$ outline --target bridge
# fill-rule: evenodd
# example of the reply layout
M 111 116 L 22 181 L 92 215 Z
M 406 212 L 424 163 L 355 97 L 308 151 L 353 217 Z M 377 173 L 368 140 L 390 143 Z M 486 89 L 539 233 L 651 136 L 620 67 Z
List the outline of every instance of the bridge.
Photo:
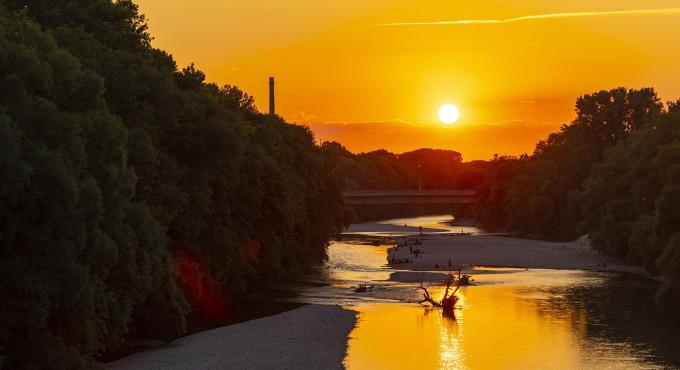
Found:
M 352 205 L 373 204 L 469 204 L 475 202 L 475 191 L 471 190 L 388 190 L 365 190 L 363 191 L 346 191 L 345 196 L 347 203 Z

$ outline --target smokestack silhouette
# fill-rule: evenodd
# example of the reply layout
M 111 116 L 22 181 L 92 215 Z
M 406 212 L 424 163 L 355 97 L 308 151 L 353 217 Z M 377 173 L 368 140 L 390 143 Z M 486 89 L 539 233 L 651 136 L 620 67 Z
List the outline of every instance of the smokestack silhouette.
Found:
M 269 114 L 271 115 L 275 115 L 275 90 L 274 85 L 275 87 L 274 77 L 270 77 L 269 80 Z

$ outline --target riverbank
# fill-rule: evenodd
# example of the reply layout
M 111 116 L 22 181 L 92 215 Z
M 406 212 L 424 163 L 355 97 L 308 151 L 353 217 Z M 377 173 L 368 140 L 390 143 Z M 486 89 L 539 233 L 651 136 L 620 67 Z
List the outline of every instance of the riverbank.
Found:
M 361 223 L 359 224 L 351 224 L 344 232 L 344 234 L 365 234 L 370 235 L 374 233 L 416 234 L 420 232 L 427 233 L 445 232 L 448 230 L 444 228 L 420 228 L 416 226 L 400 225 L 381 223 Z
M 447 270 L 456 269 L 460 266 L 514 267 L 519 268 L 583 270 L 613 271 L 645 274 L 644 270 L 636 266 L 632 266 L 617 258 L 604 255 L 592 249 L 586 237 L 572 242 L 553 242 L 509 237 L 497 235 L 482 235 L 428 234 L 421 236 L 405 236 L 393 238 L 402 246 L 390 250 L 387 260 L 408 260 L 412 262 L 393 264 L 394 268 L 416 270 Z M 409 250 L 420 250 L 417 258 Z M 409 247 L 417 239 L 420 244 Z
M 190 369 L 343 369 L 342 362 L 347 350 L 347 339 L 356 322 L 356 313 L 334 305 L 308 305 L 276 315 L 210 330 L 181 338 L 161 348 L 136 354 L 105 365 L 107 369 L 116 370 L 156 369 L 161 370 Z
M 520 267 L 516 270 L 498 269 L 477 269 L 471 272 L 480 283 L 464 290 L 467 328 L 471 328 L 476 314 L 479 319 L 478 330 L 468 330 L 469 335 L 489 332 L 488 323 L 520 325 L 506 328 L 507 332 L 523 332 L 536 326 L 532 320 L 538 320 L 532 310 L 535 296 L 547 300 L 554 296 L 545 292 L 546 287 L 553 289 L 583 289 L 574 298 L 599 296 L 615 288 L 608 286 L 591 294 L 591 290 L 619 278 L 619 274 L 595 274 L 571 270 L 591 270 L 641 272 L 640 269 L 593 251 L 585 238 L 569 244 L 512 238 L 500 235 L 484 234 L 470 226 L 458 225 L 454 227 L 434 219 L 419 218 L 410 220 L 391 220 L 387 223 L 354 224 L 342 241 L 335 241 L 329 249 L 329 260 L 318 279 L 329 284 L 302 287 L 294 294 L 296 302 L 332 304 L 360 307 L 358 321 L 356 312 L 336 305 L 307 305 L 279 314 L 215 329 L 181 338 L 163 347 L 141 353 L 107 364 L 108 369 L 214 369 L 235 368 L 258 369 L 328 369 L 348 367 L 365 368 L 374 363 L 390 363 L 395 353 L 392 347 L 377 349 L 376 342 L 388 343 L 393 337 L 413 337 L 404 341 L 409 348 L 439 335 L 441 329 L 447 334 L 459 332 L 442 323 L 439 315 L 425 315 L 422 308 L 412 303 L 415 297 L 414 284 L 425 281 L 442 281 L 448 272 L 460 266 Z M 393 333 L 395 320 L 418 324 L 425 317 L 432 326 L 432 335 L 424 335 L 420 332 L 405 332 L 400 336 Z M 508 305 L 527 308 L 523 311 L 516 311 L 513 320 L 494 322 L 495 318 L 504 316 L 494 310 Z M 418 258 L 411 254 L 407 245 L 387 252 L 389 242 L 395 240 L 402 243 L 418 238 L 420 244 L 411 247 L 422 251 Z M 525 296 L 501 293 L 520 284 L 523 288 L 534 287 L 539 280 L 541 288 Z M 375 285 L 374 291 L 356 293 L 352 287 L 361 282 Z M 385 266 L 389 257 L 410 259 L 414 262 Z M 437 368 L 439 351 L 427 352 L 434 364 L 423 368 Z M 565 314 L 558 310 L 591 302 L 591 301 L 555 306 L 557 316 Z M 522 357 L 512 353 L 500 353 L 497 361 Z M 563 337 L 572 338 L 569 325 L 560 328 Z M 399 315 L 393 312 L 394 303 L 404 303 Z M 543 334 L 533 333 L 524 341 L 524 345 Z M 501 347 L 511 350 L 517 346 L 505 342 Z M 413 367 L 399 361 L 394 368 Z M 436 341 L 426 348 L 440 348 Z M 464 231 L 465 235 L 454 235 L 459 230 Z M 424 234 L 418 236 L 421 226 Z M 481 346 L 468 347 L 470 351 Z

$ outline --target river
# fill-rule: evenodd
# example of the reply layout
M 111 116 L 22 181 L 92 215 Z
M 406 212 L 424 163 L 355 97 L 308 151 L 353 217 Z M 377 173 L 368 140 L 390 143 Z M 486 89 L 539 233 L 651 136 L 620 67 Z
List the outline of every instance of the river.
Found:
M 320 273 L 309 277 L 307 283 L 295 290 L 293 300 L 305 303 L 339 304 L 358 313 L 358 322 L 348 342 L 348 351 L 344 363 L 348 369 L 509 369 L 530 368 L 575 369 L 601 368 L 614 369 L 653 369 L 680 368 L 680 335 L 679 324 L 654 311 L 654 293 L 658 283 L 640 276 L 606 272 L 475 267 L 473 285 L 460 289 L 455 320 L 443 317 L 440 311 L 418 305 L 416 288 L 426 273 L 396 270 L 386 266 L 388 244 L 368 243 L 355 235 L 387 236 L 396 234 L 388 225 L 449 231 L 481 232 L 477 229 L 450 225 L 451 216 L 432 216 L 417 218 L 383 221 L 386 231 L 380 231 L 370 225 L 353 229 L 340 241 L 333 242 L 329 247 L 329 260 Z M 354 287 L 361 283 L 376 285 L 372 292 L 354 293 Z M 430 286 L 433 295 L 441 294 L 441 287 Z

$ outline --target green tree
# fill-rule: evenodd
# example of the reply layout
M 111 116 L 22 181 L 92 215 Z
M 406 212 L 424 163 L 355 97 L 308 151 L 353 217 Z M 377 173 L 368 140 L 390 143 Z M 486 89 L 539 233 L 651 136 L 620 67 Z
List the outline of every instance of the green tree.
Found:
M 84 0 L 23 1 L 4 0 L 0 9 L 0 209 L 0 280 L 0 292 L 8 301 L 0 307 L 0 348 L 8 355 L 5 368 L 90 368 L 96 355 L 115 348 L 130 336 L 169 335 L 183 333 L 189 301 L 200 314 L 218 313 L 224 300 L 271 281 L 291 279 L 324 258 L 328 241 L 346 222 L 347 213 L 335 154 L 316 145 L 309 130 L 257 112 L 250 96 L 233 86 L 218 87 L 205 82 L 205 74 L 192 65 L 179 70 L 169 53 L 152 48 L 144 19 L 132 1 Z

